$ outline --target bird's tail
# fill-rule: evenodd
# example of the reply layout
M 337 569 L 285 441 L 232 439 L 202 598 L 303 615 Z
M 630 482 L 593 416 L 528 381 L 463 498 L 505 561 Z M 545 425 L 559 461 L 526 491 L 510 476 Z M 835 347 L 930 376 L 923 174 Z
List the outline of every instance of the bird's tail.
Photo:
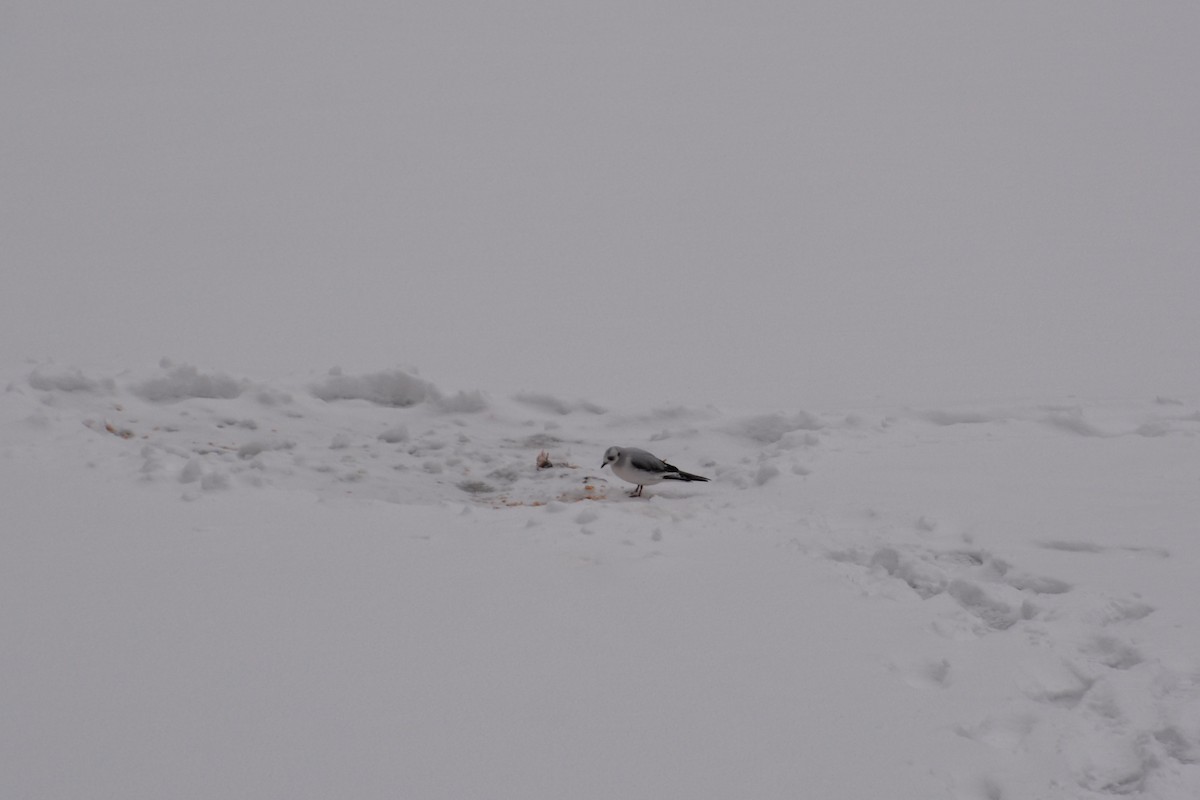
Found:
M 685 472 L 677 469 L 674 474 L 667 474 L 663 475 L 663 479 L 680 480 L 690 482 L 694 481 L 707 482 L 710 480 L 709 478 Z

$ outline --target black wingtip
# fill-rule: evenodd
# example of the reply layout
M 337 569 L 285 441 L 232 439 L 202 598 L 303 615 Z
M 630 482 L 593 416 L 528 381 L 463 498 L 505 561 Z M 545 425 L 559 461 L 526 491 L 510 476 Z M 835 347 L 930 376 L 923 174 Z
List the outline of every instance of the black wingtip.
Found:
M 709 478 L 680 471 L 678 471 L 674 474 L 666 475 L 662 476 L 665 479 L 679 480 L 687 482 L 710 482 Z

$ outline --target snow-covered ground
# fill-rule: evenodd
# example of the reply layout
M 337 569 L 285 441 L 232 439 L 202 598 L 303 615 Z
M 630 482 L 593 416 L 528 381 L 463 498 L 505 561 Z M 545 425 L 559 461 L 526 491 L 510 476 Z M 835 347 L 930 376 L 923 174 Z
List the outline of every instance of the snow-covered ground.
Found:
M 6 515 L 0 545 L 0 782 L 5 797 L 504 798 L 1103 798 L 1115 795 L 1182 800 L 1200 796 L 1200 634 L 1196 585 L 1200 551 L 1200 396 L 1136 397 L 1115 401 L 1050 398 L 1000 405 L 772 410 L 663 406 L 603 407 L 569 396 L 447 391 L 403 371 L 317 373 L 266 380 L 171 362 L 116 371 L 43 362 L 7 366 L 0 376 L 0 476 Z M 599 465 L 611 444 L 641 446 L 713 482 L 651 486 L 640 500 Z
M 392 0 L 6 0 L 0 21 L 0 798 L 361 798 L 997 800 L 1200 797 L 1200 147 L 1200 4 L 1125 2 L 784 2 Z M 641 446 L 712 482 L 657 485 L 636 500 L 600 461 L 610 445 Z

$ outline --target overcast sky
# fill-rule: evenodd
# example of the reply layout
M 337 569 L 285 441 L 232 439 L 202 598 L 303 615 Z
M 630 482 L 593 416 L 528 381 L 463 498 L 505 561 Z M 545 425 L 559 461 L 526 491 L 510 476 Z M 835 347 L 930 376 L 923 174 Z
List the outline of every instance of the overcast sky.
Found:
M 1200 12 L 1196 2 L 639 2 L 147 1 L 108 2 L 8 0 L 0 11 L 0 357 L 133 367 L 167 357 L 250 376 L 342 366 L 352 372 L 413 365 L 445 389 L 538 390 L 621 405 L 663 401 L 774 406 L 1076 394 L 1132 397 L 1200 391 Z

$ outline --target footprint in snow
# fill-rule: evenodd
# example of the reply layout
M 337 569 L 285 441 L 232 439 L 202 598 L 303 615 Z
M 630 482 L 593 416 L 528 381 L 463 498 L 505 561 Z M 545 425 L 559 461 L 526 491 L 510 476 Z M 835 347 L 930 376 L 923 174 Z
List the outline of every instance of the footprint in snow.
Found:
M 916 658 L 918 659 L 897 659 L 890 661 L 887 665 L 889 671 L 913 688 L 924 689 L 943 689 L 951 685 L 951 665 L 948 659 Z
M 1103 546 L 1091 542 L 1054 540 L 1050 541 L 1039 542 L 1038 545 L 1044 549 L 1054 550 L 1063 552 L 1087 554 L 1101 554 L 1112 551 L 1140 554 L 1160 558 L 1170 558 L 1170 551 L 1163 548 L 1139 546 L 1135 545 L 1113 547 Z
M 940 550 L 883 546 L 872 549 L 853 549 L 828 553 L 829 559 L 866 568 L 873 579 L 902 582 L 922 600 L 944 597 L 952 599 L 959 612 L 969 614 L 968 629 L 976 635 L 1008 630 L 1022 620 L 1034 618 L 1039 612 L 1037 601 L 1041 596 L 1066 594 L 1073 587 L 1060 579 L 1035 576 L 1013 569 L 1010 564 L 983 551 L 964 549 Z M 957 639 L 963 627 L 951 619 L 944 619 L 934 628 Z

